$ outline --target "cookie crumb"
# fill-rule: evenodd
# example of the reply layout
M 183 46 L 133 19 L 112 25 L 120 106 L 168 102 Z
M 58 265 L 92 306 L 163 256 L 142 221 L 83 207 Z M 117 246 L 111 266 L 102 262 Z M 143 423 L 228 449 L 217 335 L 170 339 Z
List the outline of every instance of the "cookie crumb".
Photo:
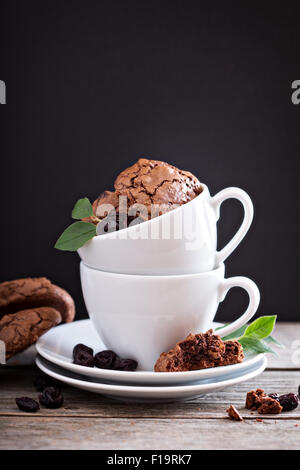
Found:
M 247 393 L 245 407 L 253 411 L 257 410 L 259 414 L 277 414 L 281 413 L 282 409 L 283 409 L 279 401 L 265 394 L 263 389 L 250 390 L 252 391 Z
M 282 409 L 283 409 L 279 402 L 269 397 L 261 397 L 260 401 L 260 405 L 258 409 L 258 413 L 261 414 L 277 414 L 281 413 Z
M 257 390 L 252 390 L 246 394 L 246 401 L 245 406 L 246 408 L 252 410 L 250 411 L 255 411 L 260 405 L 260 398 L 266 396 L 263 389 L 255 389 Z
M 231 406 L 226 410 L 230 419 L 237 421 L 244 421 L 242 417 L 235 407 L 233 405 L 229 405 Z

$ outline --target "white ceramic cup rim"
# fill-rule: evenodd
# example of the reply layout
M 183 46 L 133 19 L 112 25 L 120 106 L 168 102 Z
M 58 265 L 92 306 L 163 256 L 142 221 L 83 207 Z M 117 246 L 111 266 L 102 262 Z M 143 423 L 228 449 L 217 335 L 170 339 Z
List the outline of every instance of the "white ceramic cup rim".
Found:
M 134 225 L 124 228 L 119 231 L 115 231 L 101 234 L 94 237 L 87 243 L 97 243 L 97 241 L 102 240 L 106 238 L 110 238 L 110 239 L 114 238 L 118 239 L 121 231 L 123 235 L 126 232 L 139 230 L 141 225 L 145 226 L 147 224 L 153 223 L 153 221 L 157 221 L 157 219 L 161 220 L 171 216 L 176 212 L 182 211 L 185 207 L 194 203 L 200 198 L 205 196 L 205 194 L 209 193 L 208 187 L 205 184 L 201 183 L 203 189 L 200 194 L 191 200 L 186 203 L 179 206 L 157 217 L 151 219 L 151 218 L 139 224 Z
M 92 267 L 86 264 L 81 259 L 81 262 L 87 270 L 91 270 L 99 272 L 108 277 L 121 278 L 125 279 L 125 278 L 134 280 L 135 279 L 153 279 L 162 280 L 175 279 L 184 278 L 182 279 L 205 277 L 209 277 L 217 275 L 220 271 L 225 273 L 225 263 L 223 262 L 213 269 L 209 271 L 202 272 L 196 273 L 174 274 L 169 275 L 141 274 L 113 273 L 115 272 L 106 271 Z

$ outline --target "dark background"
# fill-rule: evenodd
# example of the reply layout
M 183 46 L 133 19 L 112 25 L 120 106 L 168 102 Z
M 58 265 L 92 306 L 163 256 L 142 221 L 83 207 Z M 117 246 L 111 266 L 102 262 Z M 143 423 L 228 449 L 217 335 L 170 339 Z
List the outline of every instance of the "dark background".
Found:
M 262 297 L 259 314 L 278 314 L 280 320 L 299 320 L 298 266 L 299 224 L 299 153 L 300 107 L 291 103 L 291 82 L 300 78 L 300 7 L 290 2 L 270 3 L 220 2 L 158 1 L 41 1 L 2 1 L 0 78 L 7 84 L 7 105 L 1 107 L 1 250 L 0 281 L 21 277 L 44 275 L 70 291 L 76 301 L 79 318 L 86 315 L 79 280 L 79 259 L 77 254 L 58 252 L 53 247 L 58 236 L 71 221 L 70 214 L 75 201 L 84 196 L 94 199 L 102 190 L 111 188 L 116 175 L 142 155 L 163 160 L 191 171 L 209 186 L 212 194 L 227 186 L 238 186 L 246 190 L 255 202 L 255 217 L 252 227 L 243 242 L 227 261 L 227 275 L 246 275 L 257 281 Z M 231 201 L 223 205 L 219 227 L 220 248 L 233 235 L 243 215 L 239 203 Z M 218 319 L 233 319 L 247 303 L 246 294 L 233 290 L 221 307 Z

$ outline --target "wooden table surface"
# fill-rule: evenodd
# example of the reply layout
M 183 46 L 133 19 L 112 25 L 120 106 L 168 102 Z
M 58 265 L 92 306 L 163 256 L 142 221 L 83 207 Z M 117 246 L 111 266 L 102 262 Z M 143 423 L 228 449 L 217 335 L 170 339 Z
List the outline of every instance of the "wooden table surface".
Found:
M 122 403 L 91 393 L 68 387 L 64 388 L 65 403 L 63 407 L 56 410 L 42 409 L 36 414 L 30 414 L 19 411 L 15 404 L 15 397 L 22 396 L 36 397 L 37 393 L 33 386 L 33 378 L 37 371 L 35 368 L 10 368 L 3 365 L 0 370 L 0 449 L 201 449 L 300 449 L 300 405 L 296 410 L 278 415 L 262 416 L 245 409 L 244 405 L 246 392 L 254 388 L 263 388 L 267 393 L 274 392 L 283 393 L 296 392 L 300 383 L 300 323 L 279 323 L 276 328 L 276 335 L 287 347 L 283 350 L 278 350 L 279 357 L 268 356 L 269 362 L 268 369 L 258 377 L 220 392 L 213 393 L 187 401 L 165 404 L 140 404 Z M 242 423 L 233 421 L 227 418 L 226 410 L 229 404 L 234 404 L 245 419 Z

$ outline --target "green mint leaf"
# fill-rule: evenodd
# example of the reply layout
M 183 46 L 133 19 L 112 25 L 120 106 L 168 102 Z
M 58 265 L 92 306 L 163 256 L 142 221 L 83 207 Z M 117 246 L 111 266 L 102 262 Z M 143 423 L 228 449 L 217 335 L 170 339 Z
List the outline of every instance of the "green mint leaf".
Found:
M 276 354 L 273 350 L 273 349 L 268 346 L 265 342 L 259 339 L 252 337 L 243 336 L 243 337 L 238 340 L 242 345 L 245 352 L 249 351 L 257 353 L 271 353 Z
M 244 333 L 244 337 L 248 337 L 250 336 L 257 339 L 262 339 L 267 337 L 272 333 L 276 320 L 276 315 L 272 316 L 264 316 L 260 317 L 250 324 L 246 329 Z
M 264 340 L 260 340 L 260 341 L 263 345 L 265 347 L 269 350 L 265 352 L 268 352 L 276 356 L 278 356 L 277 352 L 273 350 L 270 346 L 267 345 L 267 343 L 266 339 L 262 339 Z
M 96 227 L 94 224 L 81 221 L 78 221 L 69 226 L 62 234 L 57 241 L 54 248 L 65 251 L 75 251 L 82 246 L 89 240 L 93 238 L 96 234 Z
M 72 218 L 75 219 L 84 219 L 82 218 L 93 216 L 93 208 L 88 198 L 86 196 L 85 198 L 79 199 L 76 203 L 73 209 L 72 214 Z
M 236 339 L 244 335 L 245 330 L 247 329 L 247 325 L 243 325 L 243 326 L 233 332 L 222 338 L 223 341 L 234 339 Z
M 214 331 L 217 331 L 223 328 L 229 324 L 229 323 L 222 325 L 214 329 Z
M 278 341 L 277 339 L 270 335 L 270 336 L 264 339 L 265 342 L 273 344 L 280 348 L 285 349 L 285 345 Z
M 273 344 L 280 347 L 285 347 L 277 340 L 271 336 L 271 332 L 273 331 L 276 320 L 276 316 L 265 316 L 259 318 L 249 325 L 245 325 L 226 336 L 222 337 L 224 341 L 233 339 L 237 339 L 242 345 L 245 352 L 264 353 L 271 353 L 277 355 L 275 351 L 268 344 Z M 220 330 L 223 326 L 216 328 L 215 331 Z

